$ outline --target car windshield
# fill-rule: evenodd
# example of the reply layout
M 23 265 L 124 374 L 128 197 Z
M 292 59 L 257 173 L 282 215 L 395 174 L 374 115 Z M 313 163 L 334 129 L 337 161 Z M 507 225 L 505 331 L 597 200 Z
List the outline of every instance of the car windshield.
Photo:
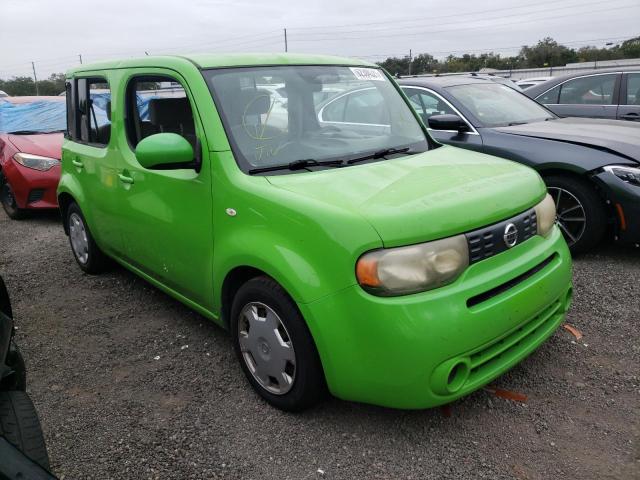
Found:
M 555 118 L 554 115 L 530 98 L 504 85 L 492 83 L 487 83 L 482 85 L 474 84 L 453 86 L 447 88 L 451 95 L 455 98 L 475 117 L 482 127 L 494 127 L 530 123 Z
M 0 133 L 26 134 L 33 133 L 43 133 L 60 132 L 66 130 L 66 106 L 64 98 L 53 100 L 36 100 L 32 102 L 18 103 L 13 103 L 8 101 L 0 102 Z
M 412 112 L 393 84 L 380 69 L 360 67 L 332 66 L 270 66 L 215 69 L 204 72 L 221 115 L 236 158 L 244 171 L 251 171 L 303 162 L 306 168 L 310 163 L 334 161 L 330 165 L 338 166 L 345 162 L 358 159 L 374 160 L 393 154 L 409 154 L 428 150 L 428 144 L 425 134 Z

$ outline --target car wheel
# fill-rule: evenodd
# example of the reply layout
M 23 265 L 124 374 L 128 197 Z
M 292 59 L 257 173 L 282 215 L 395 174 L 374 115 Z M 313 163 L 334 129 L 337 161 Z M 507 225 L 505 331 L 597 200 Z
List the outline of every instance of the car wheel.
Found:
M 39 464 L 49 471 L 50 465 L 43 434 L 36 410 L 27 394 L 21 391 L 5 391 L 0 393 L 0 434 L 21 451 L 28 457 Z
M 305 322 L 293 301 L 279 284 L 269 277 L 264 276 L 251 279 L 241 287 L 234 298 L 231 313 L 231 329 L 235 350 L 245 374 L 254 389 L 268 402 L 277 408 L 287 411 L 299 411 L 309 407 L 318 402 L 325 395 L 326 387 L 323 369 L 312 337 Z
M 550 176 L 545 178 L 548 190 L 556 204 L 557 222 L 572 252 L 576 253 L 588 251 L 593 248 L 601 241 L 606 230 L 607 222 L 607 216 L 604 203 L 591 186 L 583 180 L 566 176 Z
M 9 388 L 12 390 L 26 391 L 26 367 L 24 359 L 17 345 L 12 340 L 9 351 L 7 354 L 6 363 L 14 372 L 14 380 Z
M 18 208 L 15 197 L 10 185 L 5 177 L 0 174 L 0 200 L 4 210 L 11 219 L 18 220 L 25 217 L 26 213 L 23 209 Z
M 67 209 L 66 216 L 66 220 L 69 232 L 69 238 L 73 254 L 80 268 L 87 273 L 96 274 L 104 271 L 108 263 L 108 259 L 95 242 L 82 213 L 79 207 L 76 203 L 72 203 Z

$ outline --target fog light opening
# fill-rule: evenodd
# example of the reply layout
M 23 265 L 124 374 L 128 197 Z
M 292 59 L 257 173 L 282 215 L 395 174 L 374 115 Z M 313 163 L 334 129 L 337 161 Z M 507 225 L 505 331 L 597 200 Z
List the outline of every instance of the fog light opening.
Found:
M 572 304 L 573 296 L 573 289 L 569 288 L 565 296 L 564 303 L 563 301 L 563 306 L 564 312 L 567 312 L 570 308 Z
M 469 365 L 465 362 L 459 362 L 454 364 L 450 370 L 447 379 L 447 388 L 450 393 L 454 393 L 460 389 L 464 384 L 468 378 L 470 369 L 469 370 Z

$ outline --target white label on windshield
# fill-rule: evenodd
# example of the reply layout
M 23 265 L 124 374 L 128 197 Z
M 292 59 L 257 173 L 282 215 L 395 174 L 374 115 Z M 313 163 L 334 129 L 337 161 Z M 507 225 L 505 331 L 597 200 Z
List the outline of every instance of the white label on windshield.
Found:
M 350 69 L 354 75 L 358 80 L 375 81 L 385 81 L 386 79 L 385 77 L 379 69 L 371 68 L 361 68 L 351 67 Z

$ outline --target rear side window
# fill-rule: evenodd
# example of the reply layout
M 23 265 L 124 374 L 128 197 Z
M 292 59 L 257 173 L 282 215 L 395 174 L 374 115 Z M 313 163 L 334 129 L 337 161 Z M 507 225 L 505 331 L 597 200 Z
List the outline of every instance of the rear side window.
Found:
M 67 96 L 69 135 L 74 141 L 100 147 L 104 147 L 109 143 L 111 130 L 111 95 L 109 86 L 104 78 L 78 78 L 73 80 L 74 84 L 67 83 Z
M 608 105 L 612 104 L 616 74 L 611 74 L 607 75 L 598 75 L 573 79 L 563 83 L 560 93 L 559 104 L 566 104 L 601 105 Z
M 640 73 L 629 73 L 627 79 L 627 94 L 626 105 L 640 105 Z
M 159 133 L 176 133 L 188 140 L 195 149 L 196 143 L 196 137 L 194 117 L 189 100 L 183 87 L 180 83 L 169 77 L 159 76 L 141 76 L 132 78 L 128 84 L 126 105 L 127 117 L 127 134 L 130 145 L 134 149 L 141 140 L 151 135 Z
M 557 86 L 544 93 L 543 95 L 536 97 L 536 99 L 539 103 L 546 104 L 558 104 L 558 100 L 561 87 L 561 85 L 557 85 Z

